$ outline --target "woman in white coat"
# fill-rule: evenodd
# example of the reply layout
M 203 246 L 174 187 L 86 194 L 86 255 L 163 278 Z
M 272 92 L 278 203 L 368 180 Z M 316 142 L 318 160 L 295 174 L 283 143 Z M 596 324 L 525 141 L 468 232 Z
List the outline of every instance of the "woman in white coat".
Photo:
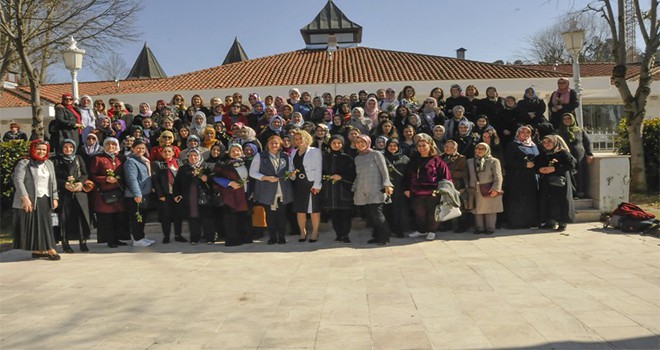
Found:
M 322 187 L 322 153 L 320 149 L 310 146 L 314 140 L 309 133 L 303 130 L 298 130 L 293 132 L 293 144 L 296 149 L 291 156 L 291 162 L 294 167 L 296 175 L 293 183 L 294 195 L 293 211 L 296 212 L 298 225 L 300 230 L 300 242 L 304 242 L 307 238 L 306 225 L 306 218 L 307 214 L 311 214 L 312 228 L 312 232 L 309 242 L 313 243 L 318 240 L 321 217 L 321 197 L 318 195 Z

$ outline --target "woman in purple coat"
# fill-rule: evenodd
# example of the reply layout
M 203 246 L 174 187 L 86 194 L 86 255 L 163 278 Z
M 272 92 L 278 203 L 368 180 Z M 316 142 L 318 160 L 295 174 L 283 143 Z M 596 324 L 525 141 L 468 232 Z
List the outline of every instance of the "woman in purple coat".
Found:
M 411 206 L 412 210 L 415 214 L 415 220 L 418 226 L 418 230 L 410 234 L 409 237 L 426 237 L 427 240 L 434 240 L 439 223 L 434 220 L 435 208 L 439 204 L 440 196 L 433 196 L 433 191 L 437 189 L 438 183 L 442 180 L 452 180 L 450 172 L 445 162 L 441 158 L 433 140 L 428 137 L 421 137 L 416 145 L 419 153 L 414 153 L 408 166 L 404 182 L 404 194 L 411 199 Z

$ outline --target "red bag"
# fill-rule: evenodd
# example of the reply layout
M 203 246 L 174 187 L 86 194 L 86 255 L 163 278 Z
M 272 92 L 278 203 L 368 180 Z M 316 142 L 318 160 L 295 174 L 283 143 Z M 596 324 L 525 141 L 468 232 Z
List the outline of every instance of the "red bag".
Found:
M 622 217 L 631 218 L 639 220 L 647 220 L 655 218 L 655 215 L 646 212 L 634 204 L 625 202 L 621 202 L 618 206 L 611 214 L 611 216 L 617 215 Z

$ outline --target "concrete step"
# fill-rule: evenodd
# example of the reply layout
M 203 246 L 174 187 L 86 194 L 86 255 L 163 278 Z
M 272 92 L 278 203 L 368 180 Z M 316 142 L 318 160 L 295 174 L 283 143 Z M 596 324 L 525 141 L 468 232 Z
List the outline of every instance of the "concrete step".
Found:
M 585 209 L 592 209 L 593 207 L 593 199 L 574 199 L 573 201 L 574 207 L 576 210 Z
M 576 214 L 575 223 L 596 222 L 600 221 L 601 211 L 597 209 L 576 209 Z

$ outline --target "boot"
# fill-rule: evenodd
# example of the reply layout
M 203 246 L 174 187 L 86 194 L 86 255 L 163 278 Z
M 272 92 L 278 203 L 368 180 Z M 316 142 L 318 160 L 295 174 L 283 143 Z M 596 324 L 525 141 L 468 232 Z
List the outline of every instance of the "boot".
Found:
M 62 247 L 65 253 L 74 253 L 74 251 L 69 244 L 68 240 L 64 240 L 64 238 L 62 242 Z
M 89 249 L 86 244 L 86 240 L 80 240 L 79 243 L 79 245 L 81 252 L 89 252 Z

